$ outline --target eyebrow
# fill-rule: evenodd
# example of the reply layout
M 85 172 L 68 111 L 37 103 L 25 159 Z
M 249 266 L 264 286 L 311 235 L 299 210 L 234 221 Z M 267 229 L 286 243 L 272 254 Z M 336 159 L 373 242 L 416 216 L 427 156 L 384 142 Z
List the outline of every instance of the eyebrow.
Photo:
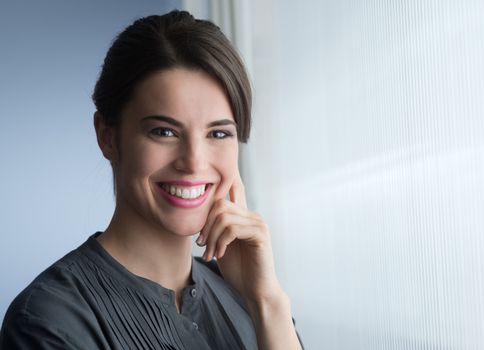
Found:
M 171 117 L 162 115 L 153 115 L 151 116 L 143 117 L 142 122 L 146 120 L 156 120 L 165 122 L 172 125 L 180 128 L 184 128 L 184 124 L 177 120 Z M 233 121 L 229 119 L 223 119 L 219 120 L 213 121 L 207 124 L 207 128 L 217 126 L 232 125 L 236 127 L 237 127 L 236 123 Z

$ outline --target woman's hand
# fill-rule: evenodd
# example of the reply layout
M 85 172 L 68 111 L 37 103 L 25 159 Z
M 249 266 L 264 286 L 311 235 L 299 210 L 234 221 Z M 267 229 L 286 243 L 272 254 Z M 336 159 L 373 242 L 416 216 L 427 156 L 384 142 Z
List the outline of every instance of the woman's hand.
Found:
M 224 279 L 237 289 L 246 302 L 258 303 L 262 301 L 277 299 L 284 294 L 277 279 L 274 266 L 269 228 L 261 216 L 247 209 L 245 191 L 239 172 L 238 171 L 229 192 L 230 200 L 221 199 L 215 202 L 208 216 L 207 221 L 197 241 L 198 245 L 206 245 L 206 249 L 203 257 L 207 262 L 215 256 Z
M 272 253 L 271 240 L 269 229 L 261 216 L 247 209 L 244 186 L 238 170 L 229 192 L 231 201 L 221 199 L 215 202 L 197 241 L 199 245 L 207 245 L 203 258 L 208 261 L 216 255 L 218 265 L 224 279 L 237 289 L 247 304 L 249 312 L 254 323 L 257 337 L 257 342 L 259 349 L 273 350 L 278 349 L 302 349 L 292 322 L 290 300 L 277 281 Z
M 244 185 L 241 180 L 239 171 L 229 191 L 230 201 L 222 199 L 215 202 L 209 214 L 205 225 L 196 243 L 207 246 L 204 255 L 205 260 L 210 260 L 215 256 L 224 279 L 237 289 L 246 302 L 249 312 L 254 323 L 259 348 L 268 350 L 283 349 L 301 349 L 292 320 L 289 299 L 282 289 L 277 279 L 274 266 L 269 228 L 261 216 L 247 209 Z

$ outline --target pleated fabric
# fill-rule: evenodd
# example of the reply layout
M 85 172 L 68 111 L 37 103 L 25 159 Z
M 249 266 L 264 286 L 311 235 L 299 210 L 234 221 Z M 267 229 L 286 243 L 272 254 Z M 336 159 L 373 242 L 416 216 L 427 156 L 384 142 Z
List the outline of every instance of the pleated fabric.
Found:
M 225 282 L 214 265 L 208 265 L 198 258 L 192 259 L 192 279 L 195 283 L 182 291 L 182 308 L 179 314 L 175 306 L 175 293 L 150 280 L 132 274 L 108 254 L 95 238 L 101 233 L 97 232 L 82 245 L 62 258 L 37 277 L 11 304 L 4 319 L 0 336 L 0 349 L 201 349 L 257 349 L 256 336 L 252 322 L 238 293 Z

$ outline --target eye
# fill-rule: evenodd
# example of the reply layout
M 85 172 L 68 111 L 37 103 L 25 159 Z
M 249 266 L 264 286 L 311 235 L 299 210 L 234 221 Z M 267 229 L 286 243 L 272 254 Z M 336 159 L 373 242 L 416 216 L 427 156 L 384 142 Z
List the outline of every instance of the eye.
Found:
M 150 135 L 151 134 L 158 137 L 168 137 L 175 136 L 175 134 L 173 130 L 168 128 L 158 127 L 160 128 L 156 128 L 150 131 Z
M 214 130 L 209 133 L 209 135 L 213 135 L 211 137 L 218 139 L 223 139 L 227 138 L 232 137 L 234 136 L 229 132 L 221 130 Z

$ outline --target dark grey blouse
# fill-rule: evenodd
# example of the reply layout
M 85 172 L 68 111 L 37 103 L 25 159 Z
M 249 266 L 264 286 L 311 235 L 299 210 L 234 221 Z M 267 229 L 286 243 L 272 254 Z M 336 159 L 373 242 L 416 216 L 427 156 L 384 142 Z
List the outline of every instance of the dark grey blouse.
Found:
M 59 260 L 37 277 L 11 304 L 4 319 L 0 335 L 0 349 L 214 349 L 258 349 L 253 324 L 238 293 L 223 280 L 215 264 L 207 264 L 197 257 L 192 260 L 192 278 L 194 284 L 183 289 L 181 314 L 176 311 L 174 292 L 154 282 L 131 273 L 109 255 L 96 240 L 97 232 L 82 245 Z

